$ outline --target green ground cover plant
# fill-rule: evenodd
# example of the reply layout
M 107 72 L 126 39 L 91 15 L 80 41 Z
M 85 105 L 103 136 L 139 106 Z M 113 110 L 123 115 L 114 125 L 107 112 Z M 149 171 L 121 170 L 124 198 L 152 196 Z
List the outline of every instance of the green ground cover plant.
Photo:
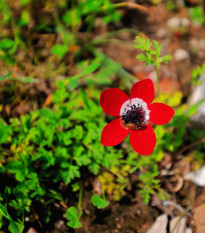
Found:
M 161 183 L 160 164 L 166 153 L 174 156 L 181 147 L 185 139 L 190 116 L 196 112 L 198 106 L 201 102 L 190 108 L 183 102 L 181 92 L 167 94 L 159 93 L 159 67 L 173 58 L 169 55 L 161 56 L 162 47 L 157 41 L 137 36 L 135 42 L 135 46 L 141 53 L 136 57 L 147 65 L 153 65 L 157 75 L 158 94 L 154 102 L 163 102 L 175 108 L 175 114 L 172 120 L 165 126 L 156 125 L 154 129 L 157 137 L 157 144 L 152 154 L 146 157 L 134 152 L 127 138 L 121 145 L 113 147 L 105 147 L 101 145 L 100 140 L 102 129 L 110 120 L 102 111 L 99 102 L 100 92 L 108 87 L 115 87 L 117 82 L 122 89 L 128 93 L 133 83 L 137 81 L 136 77 L 128 72 L 118 63 L 110 58 L 97 48 L 112 41 L 112 37 L 126 31 L 138 36 L 138 30 L 130 29 L 122 29 L 101 34 L 93 33 L 98 29 L 96 22 L 101 26 L 118 22 L 121 16 L 117 8 L 123 4 L 115 4 L 109 0 L 91 1 L 69 1 L 63 0 L 59 1 L 47 0 L 38 6 L 35 0 L 19 0 L 15 10 L 11 3 L 5 0 L 0 0 L 0 28 L 6 32 L 0 39 L 0 59 L 9 67 L 6 74 L 0 77 L 4 104 L 0 106 L 0 112 L 2 106 L 11 104 L 17 96 L 21 103 L 22 95 L 19 90 L 27 84 L 35 83 L 41 79 L 37 76 L 29 74 L 27 68 L 28 62 L 37 68 L 43 60 L 46 69 L 44 79 L 53 79 L 57 89 L 51 94 L 51 101 L 48 106 L 17 117 L 0 117 L 0 229 L 6 232 L 19 233 L 26 229 L 26 218 L 31 222 L 37 222 L 42 228 L 47 230 L 55 219 L 56 211 L 69 227 L 76 228 L 84 227 L 80 220 L 85 214 L 83 207 L 83 200 L 88 178 L 97 179 L 100 184 L 100 192 L 96 193 L 90 188 L 90 201 L 95 209 L 104 209 L 115 201 L 119 201 L 128 193 L 131 186 L 131 177 L 134 173 L 138 178 L 137 184 L 134 189 L 141 194 L 141 200 L 148 205 L 152 196 L 156 195 L 162 200 L 168 199 L 171 194 L 165 191 Z M 54 41 L 50 40 L 49 51 L 45 56 L 40 53 L 45 45 L 37 47 L 39 38 L 44 34 L 57 36 Z M 190 133 L 189 142 L 199 141 L 205 136 L 203 131 L 196 129 Z M 198 77 L 204 72 L 204 65 L 192 71 L 192 80 L 193 84 L 199 84 Z M 203 160 L 203 145 L 198 145 L 200 151 L 195 151 L 193 156 L 198 166 Z M 22 70 L 27 70 L 23 77 L 15 77 L 15 66 Z M 195 9 L 192 17 L 198 19 L 202 11 Z M 43 8 L 42 18 L 33 14 Z M 73 69 L 83 71 L 73 76 Z M 25 56 L 24 61 L 18 59 L 19 54 Z M 170 8 L 174 9 L 173 3 L 168 1 Z M 59 82 L 54 78 L 60 75 Z M 41 214 L 35 212 L 40 208 Z
M 106 199 L 106 193 L 113 197 L 115 200 L 119 200 L 125 193 L 126 188 L 129 184 L 129 177 L 131 173 L 138 171 L 140 182 L 139 186 L 140 192 L 145 203 L 149 202 L 151 195 L 155 194 L 159 195 L 161 199 L 166 199 L 168 195 L 160 186 L 159 173 L 157 163 L 162 160 L 165 151 L 173 152 L 177 150 L 183 142 L 183 138 L 186 130 L 186 124 L 189 120 L 190 115 L 194 110 L 194 108 L 188 110 L 183 106 L 177 108 L 173 120 L 165 126 L 156 126 L 155 130 L 157 137 L 157 144 L 152 155 L 145 157 L 138 154 L 129 146 L 124 149 L 101 146 L 100 139 L 101 130 L 106 124 L 105 120 L 102 116 L 102 112 L 98 102 L 100 91 L 94 88 L 95 82 L 86 87 L 79 83 L 79 80 L 89 78 L 92 72 L 101 69 L 99 64 L 95 63 L 86 68 L 83 72 L 73 77 L 57 82 L 57 89 L 52 96 L 52 108 L 45 108 L 31 112 L 19 118 L 11 118 L 7 124 L 2 118 L 0 124 L 0 149 L 1 153 L 0 162 L 1 162 L 0 173 L 2 178 L 11 182 L 2 183 L 0 191 L 1 201 L 0 209 L 1 215 L 1 223 L 2 227 L 8 226 L 11 232 L 23 232 L 25 215 L 33 218 L 32 211 L 34 203 L 39 203 L 43 206 L 45 215 L 42 220 L 44 224 L 47 224 L 52 216 L 51 208 L 55 202 L 60 203 L 67 207 L 65 214 L 69 226 L 73 228 L 81 227 L 80 217 L 84 213 L 81 206 L 83 195 L 83 175 L 89 173 L 99 177 L 102 185 L 102 197 L 96 194 L 92 195 L 92 204 L 98 208 L 105 208 L 109 203 Z M 63 203 L 66 196 L 66 190 L 71 190 L 72 195 L 78 196 L 78 205 L 77 208 L 74 201 Z M 112 181 L 106 184 L 106 174 L 103 169 L 106 169 L 108 174 L 112 176 Z M 176 95 L 171 97 L 173 101 L 169 100 L 176 108 L 180 101 L 176 101 Z M 63 181 L 64 189 L 59 190 L 59 184 Z M 119 187 L 123 188 L 119 192 Z M 125 141 L 128 146 L 130 144 Z
M 62 195 L 54 190 L 45 188 L 43 183 L 50 182 L 58 183 L 62 181 L 67 185 L 77 178 L 81 177 L 80 167 L 87 167 L 89 171 L 96 175 L 99 173 L 101 166 L 108 167 L 113 166 L 119 163 L 119 158 L 123 156 L 121 150 L 117 150 L 112 148 L 104 148 L 100 143 L 99 139 L 100 129 L 104 124 L 104 120 L 100 117 L 101 111 L 95 97 L 99 95 L 97 91 L 93 93 L 93 96 L 88 97 L 85 91 L 81 88 L 77 91 L 70 93 L 66 87 L 65 82 L 58 82 L 58 89 L 53 95 L 53 110 L 46 108 L 40 110 L 20 117 L 20 119 L 14 118 L 9 120 L 11 124 L 7 125 L 1 120 L 1 151 L 3 152 L 1 172 L 12 177 L 17 183 L 12 189 L 8 186 L 2 187 L 3 192 L 2 194 L 8 202 L 3 204 L 7 207 L 14 207 L 17 211 L 17 216 L 24 216 L 24 211 L 30 211 L 31 201 L 33 198 L 39 201 L 43 200 L 45 196 L 51 197 L 63 201 Z M 89 67 L 91 72 L 99 66 L 97 65 Z M 87 74 L 88 70 L 81 74 L 83 75 Z M 15 199 L 11 199 L 14 194 Z M 8 146 L 10 150 L 6 150 Z

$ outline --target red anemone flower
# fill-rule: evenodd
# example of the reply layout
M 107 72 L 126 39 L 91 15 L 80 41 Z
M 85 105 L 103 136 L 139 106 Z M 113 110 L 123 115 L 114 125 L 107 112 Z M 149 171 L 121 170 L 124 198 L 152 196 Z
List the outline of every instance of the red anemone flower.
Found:
M 145 79 L 134 84 L 131 89 L 130 98 L 120 89 L 116 88 L 112 88 L 105 90 L 101 93 L 100 100 L 100 104 L 104 112 L 113 116 L 119 117 L 105 126 L 102 132 L 101 139 L 102 145 L 107 146 L 115 146 L 122 142 L 126 137 L 129 133 L 129 137 L 131 145 L 135 151 L 142 155 L 148 155 L 152 153 L 154 149 L 156 142 L 156 136 L 154 131 L 149 121 L 153 123 L 158 125 L 162 125 L 168 123 L 174 114 L 174 110 L 169 106 L 165 104 L 161 103 L 156 103 L 150 104 L 153 100 L 154 96 L 154 87 L 153 83 L 151 79 Z

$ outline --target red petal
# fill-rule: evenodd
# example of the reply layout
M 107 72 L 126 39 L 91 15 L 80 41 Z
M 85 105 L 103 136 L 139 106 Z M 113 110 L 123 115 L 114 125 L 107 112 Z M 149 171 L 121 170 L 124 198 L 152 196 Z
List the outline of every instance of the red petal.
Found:
M 128 134 L 128 130 L 122 126 L 120 118 L 117 118 L 105 126 L 102 132 L 101 137 L 101 144 L 105 146 L 113 146 L 117 145 L 123 141 L 127 135 Z
M 151 125 L 149 123 L 144 130 L 129 130 L 129 137 L 131 145 L 135 151 L 142 155 L 148 155 L 152 153 L 154 149 L 156 142 L 156 136 L 154 131 Z
M 162 125 L 168 123 L 171 119 L 175 112 L 174 109 L 167 105 L 162 103 L 154 103 L 149 106 L 150 114 L 150 116 L 149 121 L 150 121 L 155 124 L 160 125 Z
M 115 88 L 112 88 L 105 90 L 101 93 L 100 100 L 100 104 L 104 112 L 105 112 L 111 115 L 116 116 L 120 116 L 120 110 L 123 103 L 129 99 L 127 95 L 121 89 Z
M 154 87 L 153 83 L 151 79 L 144 79 L 146 80 L 139 81 L 132 86 L 130 97 L 131 99 L 134 98 L 139 98 L 145 101 L 148 105 L 153 101 L 154 95 Z

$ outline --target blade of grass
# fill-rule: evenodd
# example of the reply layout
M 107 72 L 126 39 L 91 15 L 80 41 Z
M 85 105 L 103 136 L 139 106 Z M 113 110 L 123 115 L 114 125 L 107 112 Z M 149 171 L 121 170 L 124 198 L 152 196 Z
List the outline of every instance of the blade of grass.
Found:
M 5 75 L 0 77 L 0 82 L 8 78 L 13 72 L 11 72 Z

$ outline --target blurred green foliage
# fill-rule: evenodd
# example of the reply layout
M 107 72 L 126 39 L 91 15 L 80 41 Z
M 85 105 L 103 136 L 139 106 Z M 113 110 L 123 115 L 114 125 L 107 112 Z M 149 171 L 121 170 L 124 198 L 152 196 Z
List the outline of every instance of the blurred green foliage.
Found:
M 170 0 L 166 0 L 166 5 L 167 9 L 171 11 L 175 11 L 177 8 L 176 3 L 174 1 Z
M 0 58 L 6 63 L 13 66 L 15 61 L 15 53 L 21 51 L 26 54 L 28 49 L 32 50 L 31 48 L 36 46 L 34 40 L 34 38 L 41 40 L 41 36 L 36 38 L 36 34 L 40 34 L 47 33 L 52 35 L 52 36 L 57 34 L 57 42 L 53 43 L 51 40 L 50 53 L 56 55 L 60 60 L 64 58 L 67 53 L 74 53 L 77 58 L 82 57 L 87 52 L 91 52 L 95 38 L 92 37 L 91 31 L 96 27 L 95 24 L 97 18 L 100 25 L 116 22 L 120 19 L 121 15 L 115 8 L 115 5 L 109 0 L 101 0 L 97 1 L 89 0 L 83 1 L 85 0 L 69 1 L 63 0 L 55 2 L 56 1 L 49 0 L 38 2 L 34 0 L 26 0 L 16 1 L 14 6 L 11 2 L 4 0 L 0 0 L 0 20 L 1 18 L 0 28 L 6 31 L 5 35 L 0 40 Z M 39 62 L 39 54 L 35 53 L 34 56 L 35 63 Z M 40 12 L 44 12 L 46 14 L 38 16 Z
M 190 15 L 192 20 L 200 24 L 203 24 L 204 22 L 204 14 L 202 6 L 198 6 L 191 8 L 189 11 Z
M 199 80 L 200 77 L 203 73 L 204 75 L 205 69 L 205 64 L 201 65 L 203 66 L 198 66 L 194 69 L 192 70 L 192 74 L 191 83 L 195 85 L 200 85 L 202 80 Z

